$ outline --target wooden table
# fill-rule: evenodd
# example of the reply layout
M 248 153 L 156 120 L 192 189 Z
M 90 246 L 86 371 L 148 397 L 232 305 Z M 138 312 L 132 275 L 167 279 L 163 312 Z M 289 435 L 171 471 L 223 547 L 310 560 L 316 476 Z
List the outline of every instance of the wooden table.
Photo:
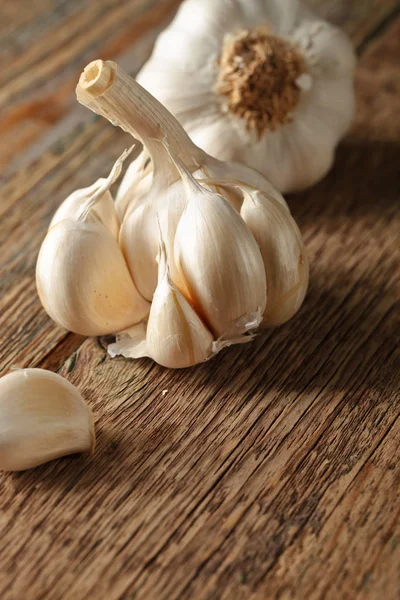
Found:
M 259 338 L 252 346 L 224 351 L 212 362 L 183 372 L 168 371 L 148 361 L 110 360 L 100 342 L 61 331 L 46 317 L 37 297 L 34 280 L 35 259 L 53 211 L 70 192 L 103 176 L 128 142 L 126 135 L 78 105 L 73 92 L 81 69 L 93 58 L 113 58 L 134 74 L 149 54 L 154 38 L 174 12 L 180 0 L 34 0 L 3 0 L 1 7 L 0 131 L 1 193 L 1 368 L 5 374 L 12 366 L 38 366 L 58 371 L 81 389 L 95 413 L 98 441 L 95 456 L 66 458 L 25 473 L 0 474 L 0 596 L 1 600 L 160 599 L 396 599 L 400 597 L 400 484 L 399 303 L 400 99 L 400 2 L 393 0 L 313 0 L 318 10 L 348 31 L 361 54 L 356 80 L 358 104 L 355 126 L 339 148 L 334 168 L 325 180 L 308 192 L 290 197 L 288 202 L 306 238 L 312 265 L 310 290 L 302 311 L 290 323 Z

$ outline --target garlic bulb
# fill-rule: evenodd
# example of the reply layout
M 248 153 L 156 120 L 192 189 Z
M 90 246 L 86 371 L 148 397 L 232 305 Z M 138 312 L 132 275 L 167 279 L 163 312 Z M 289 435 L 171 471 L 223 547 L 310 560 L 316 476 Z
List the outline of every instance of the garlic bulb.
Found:
M 158 38 L 152 55 L 138 75 L 137 81 L 166 106 L 177 118 L 195 143 L 211 155 L 223 160 L 234 160 L 259 170 L 282 192 L 296 191 L 308 187 L 323 177 L 332 165 L 335 147 L 350 125 L 354 111 L 353 75 L 355 64 L 355 55 L 350 42 L 344 33 L 319 18 L 297 0 L 184 0 L 174 20 Z
M 50 317 L 59 325 L 69 330 L 82 335 L 103 335 L 119 331 L 141 321 L 148 314 L 150 306 L 139 294 L 132 280 L 117 241 L 93 211 L 89 211 L 76 221 L 69 219 L 62 220 L 49 230 L 42 244 L 36 265 L 36 280 L 38 292 L 43 306 Z
M 243 165 L 219 161 L 195 146 L 176 119 L 153 97 L 113 62 L 94 61 L 85 68 L 77 87 L 77 97 L 80 102 L 128 132 L 145 147 L 142 157 L 134 161 L 120 188 L 117 210 L 122 219 L 118 242 L 129 269 L 130 280 L 143 304 L 135 306 L 123 325 L 123 312 L 117 311 L 120 300 L 116 300 L 108 314 L 110 330 L 117 334 L 117 341 L 109 347 L 110 354 L 131 357 L 149 356 L 164 366 L 180 368 L 207 360 L 227 345 L 249 342 L 265 317 L 264 325 L 285 321 L 300 307 L 307 286 L 308 268 L 300 235 L 282 195 L 259 173 Z M 108 233 L 108 245 L 115 241 L 95 214 L 92 203 L 72 225 L 68 218 L 49 230 L 48 237 L 61 226 L 77 237 L 78 256 L 88 256 L 87 269 L 83 260 L 73 270 L 85 299 L 85 321 L 96 332 L 101 324 L 87 311 L 94 306 L 93 281 L 98 289 L 116 290 L 108 279 L 115 273 L 102 254 L 91 275 L 90 257 L 100 242 L 93 237 L 93 250 L 78 247 L 84 240 L 83 225 L 94 226 L 103 240 L 104 251 L 110 256 L 118 247 L 105 249 L 104 232 Z M 50 257 L 55 285 L 57 273 L 62 273 L 61 290 L 71 288 L 66 276 L 74 259 L 72 252 L 63 257 L 59 268 L 55 249 L 63 244 L 49 239 L 50 248 L 44 255 Z M 66 310 L 59 300 L 52 306 L 50 278 L 46 290 L 48 314 L 66 315 L 70 322 L 83 311 L 70 301 L 71 309 Z M 66 233 L 62 230 L 59 237 L 64 240 Z M 267 282 L 275 289 L 267 289 Z M 120 283 L 125 277 L 115 278 Z
M 75 191 L 67 197 L 57 210 L 50 223 L 49 229 L 64 219 L 78 219 L 82 211 L 92 207 L 94 212 L 111 232 L 117 240 L 118 239 L 120 224 L 115 208 L 113 199 L 109 190 L 111 186 L 119 176 L 124 161 L 133 149 L 133 145 L 130 149 L 125 151 L 117 160 L 113 166 L 108 177 L 98 179 L 94 184 L 89 187 Z
M 95 441 L 94 425 L 91 411 L 76 388 L 61 376 L 41 369 L 31 368 L 14 371 L 0 379 L 0 470 L 19 471 L 31 468 L 59 457 L 80 452 L 93 452 Z

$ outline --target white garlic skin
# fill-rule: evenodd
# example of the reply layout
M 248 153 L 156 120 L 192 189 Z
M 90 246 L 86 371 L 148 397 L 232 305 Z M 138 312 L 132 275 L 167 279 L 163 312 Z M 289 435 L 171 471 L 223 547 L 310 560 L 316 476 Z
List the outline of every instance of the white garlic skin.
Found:
M 236 0 L 185 0 L 181 5 L 175 18 L 157 40 L 152 55 L 137 76 L 137 81 L 167 107 L 177 118 L 195 143 L 209 154 L 222 160 L 239 162 L 260 171 L 283 193 L 301 190 L 312 185 L 323 177 L 331 167 L 336 146 L 351 124 L 355 108 L 353 79 L 355 64 L 355 53 L 349 40 L 343 32 L 317 17 L 297 0 Z M 273 34 L 286 40 L 299 49 L 305 61 L 307 72 L 298 79 L 301 96 L 289 122 L 264 133 L 260 139 L 255 131 L 248 129 L 242 119 L 226 111 L 220 97 L 215 91 L 218 67 L 225 36 L 241 30 L 251 30 L 267 25 Z
M 70 219 L 77 220 L 85 202 L 98 188 L 99 184 L 102 180 L 98 180 L 100 181 L 87 188 L 80 189 L 75 191 L 66 198 L 56 211 L 49 225 L 49 229 L 64 219 Z M 92 209 L 98 216 L 103 223 L 110 231 L 117 240 L 119 235 L 120 223 L 115 208 L 113 199 L 111 194 L 108 189 Z
M 29 469 L 54 459 L 71 454 L 85 452 L 94 452 L 95 436 L 92 413 L 76 388 L 64 378 L 54 373 L 40 369 L 31 368 L 13 371 L 0 379 L 0 470 L 11 471 L 19 471 Z
M 150 306 L 139 294 L 133 282 L 118 244 L 110 232 L 100 221 L 92 220 L 90 214 L 85 221 L 63 220 L 49 230 L 39 252 L 36 270 L 36 280 L 38 292 L 43 306 L 50 317 L 58 324 L 68 330 L 83 335 L 93 336 L 109 334 L 119 331 L 139 322 L 148 315 Z

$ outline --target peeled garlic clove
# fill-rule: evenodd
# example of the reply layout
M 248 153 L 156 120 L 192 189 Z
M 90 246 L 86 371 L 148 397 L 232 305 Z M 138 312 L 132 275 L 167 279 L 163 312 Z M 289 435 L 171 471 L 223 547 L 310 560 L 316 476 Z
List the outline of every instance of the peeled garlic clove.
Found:
M 182 164 L 177 162 L 177 167 L 180 171 L 188 191 L 189 202 L 179 222 L 175 238 L 175 262 L 185 281 L 190 294 L 188 299 L 216 337 L 233 338 L 258 326 L 262 319 L 266 304 L 266 277 L 261 253 L 253 236 L 241 217 L 224 198 L 201 187 Z
M 49 230 L 40 250 L 36 270 L 36 278 L 38 293 L 44 308 L 51 318 L 61 326 L 78 334 L 92 336 L 107 334 L 122 330 L 142 320 L 149 313 L 149 305 L 139 294 L 132 280 L 118 244 L 108 229 L 100 222 L 92 219 L 96 216 L 89 214 L 84 221 L 63 220 Z
M 0 379 L 0 470 L 19 471 L 31 468 L 59 457 L 80 452 L 93 452 L 95 441 L 94 425 L 91 411 L 76 388 L 69 382 L 57 374 L 40 369 L 31 368 L 14 371 Z
M 113 166 L 108 177 L 98 179 L 92 186 L 75 191 L 67 197 L 57 210 L 52 219 L 49 228 L 66 219 L 78 220 L 83 210 L 91 207 L 103 223 L 109 229 L 116 239 L 118 239 L 120 224 L 115 208 L 113 199 L 109 190 L 111 186 L 120 174 L 123 162 L 131 152 L 134 146 L 125 151 L 117 160 Z
M 309 271 L 307 253 L 301 234 L 294 220 L 287 209 L 275 200 L 266 198 L 260 192 L 247 189 L 244 194 L 244 200 L 240 213 L 258 243 L 264 262 L 267 281 L 268 295 L 268 300 L 262 324 L 263 327 L 275 326 L 283 323 L 290 319 L 299 309 L 303 302 L 308 287 Z

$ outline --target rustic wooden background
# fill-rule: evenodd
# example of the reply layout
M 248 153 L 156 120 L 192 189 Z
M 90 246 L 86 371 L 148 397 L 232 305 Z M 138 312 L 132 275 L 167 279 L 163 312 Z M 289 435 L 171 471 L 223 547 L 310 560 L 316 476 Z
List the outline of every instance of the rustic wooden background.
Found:
M 308 192 L 288 199 L 305 237 L 310 253 L 312 273 L 309 295 L 299 315 L 288 324 L 261 337 L 250 347 L 226 350 L 211 363 L 183 372 L 168 371 L 146 360 L 135 362 L 108 358 L 100 342 L 64 332 L 53 325 L 42 310 L 35 291 L 34 270 L 37 253 L 53 211 L 70 192 L 103 176 L 128 142 L 126 135 L 78 105 L 73 92 L 82 67 L 93 58 L 113 58 L 134 74 L 150 52 L 155 37 L 176 10 L 180 0 L 3 0 L 0 7 L 1 320 L 0 362 L 4 374 L 12 366 L 39 366 L 59 371 L 81 389 L 94 411 L 99 439 L 94 457 L 66 458 L 22 474 L 0 474 L 0 596 L 1 600 L 160 599 L 398 599 L 400 595 L 400 484 L 399 303 L 400 101 L 400 2 L 392 0 L 311 0 L 312 6 L 348 31 L 360 55 L 356 81 L 358 102 L 356 124 L 339 149 L 334 169 L 325 180 Z

